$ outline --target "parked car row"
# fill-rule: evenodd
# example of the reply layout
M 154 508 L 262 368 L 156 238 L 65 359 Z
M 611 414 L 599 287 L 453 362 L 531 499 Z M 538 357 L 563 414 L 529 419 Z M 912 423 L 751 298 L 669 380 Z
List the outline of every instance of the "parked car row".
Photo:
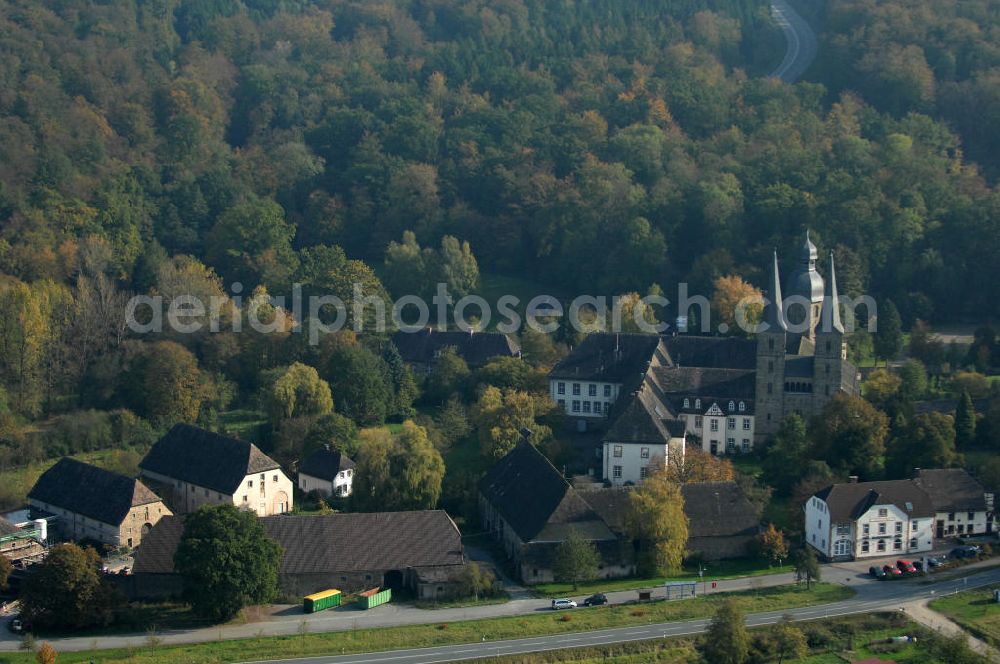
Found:
M 587 598 L 583 601 L 583 606 L 587 607 L 604 605 L 608 603 L 607 596 L 601 593 L 597 593 Z M 553 599 L 550 607 L 554 610 L 577 608 L 578 605 L 576 601 L 571 599 Z
M 919 574 L 923 572 L 928 572 L 946 565 L 948 561 L 948 557 L 943 556 L 929 557 L 915 563 L 908 560 L 900 559 L 896 561 L 895 565 L 873 566 L 869 568 L 869 575 L 877 579 L 897 578 Z M 979 556 L 980 551 L 979 547 L 970 545 L 953 549 L 949 555 L 952 560 Z
M 920 573 L 919 569 L 912 561 L 900 559 L 893 565 L 887 564 L 881 567 L 875 566 L 870 567 L 869 573 L 872 577 L 877 579 L 898 578 L 915 575 Z

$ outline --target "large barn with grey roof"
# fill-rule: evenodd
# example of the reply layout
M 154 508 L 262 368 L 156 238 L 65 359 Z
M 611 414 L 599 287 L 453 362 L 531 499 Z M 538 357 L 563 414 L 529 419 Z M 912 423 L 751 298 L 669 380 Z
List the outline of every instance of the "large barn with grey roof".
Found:
M 301 516 L 282 515 L 261 518 L 260 522 L 269 536 L 281 546 L 283 551 L 278 582 L 280 595 L 298 597 L 330 588 L 336 588 L 348 593 L 380 586 L 424 599 L 444 598 L 453 594 L 457 574 L 465 567 L 465 557 L 460 532 L 448 514 L 439 510 L 409 512 L 353 513 Z M 172 517 L 160 521 L 136 552 L 133 574 L 127 581 L 127 591 L 133 598 L 176 597 L 182 592 L 183 582 L 174 569 L 174 556 L 183 532 L 183 517 Z
M 500 543 L 521 580 L 529 585 L 554 581 L 552 562 L 555 551 L 572 529 L 595 546 L 601 558 L 599 573 L 600 578 L 618 578 L 635 573 L 635 547 L 625 527 L 630 487 L 576 489 L 537 448 L 523 441 L 492 467 L 478 484 L 481 521 L 485 530 Z M 689 526 L 688 554 L 699 554 L 705 560 L 745 556 L 758 531 L 759 515 L 735 481 L 699 484 L 685 484 L 682 489 Z

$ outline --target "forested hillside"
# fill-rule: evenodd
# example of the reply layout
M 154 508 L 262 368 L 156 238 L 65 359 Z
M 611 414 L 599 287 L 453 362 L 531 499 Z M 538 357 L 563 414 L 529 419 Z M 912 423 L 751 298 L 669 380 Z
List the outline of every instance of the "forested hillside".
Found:
M 996 310 L 997 198 L 968 163 L 956 135 L 922 115 L 883 116 L 851 96 L 826 107 L 822 89 L 808 85 L 789 87 L 747 76 L 765 71 L 779 58 L 781 44 L 763 0 L 589 0 L 585 2 L 428 0 L 420 2 L 116 2 L 2 3 L 0 213 L 3 219 L 0 271 L 27 282 L 47 279 L 71 285 L 80 272 L 106 271 L 128 289 L 147 290 L 160 263 L 173 254 L 192 254 L 222 275 L 279 292 L 300 275 L 301 251 L 322 245 L 379 266 L 388 242 L 413 229 L 420 243 L 435 245 L 445 233 L 469 241 L 483 269 L 529 276 L 548 285 L 619 292 L 688 277 L 704 291 L 718 273 L 738 271 L 753 279 L 767 252 L 810 227 L 824 250 L 836 249 L 847 289 L 892 296 L 907 316 L 940 317 Z M 970 84 L 978 59 L 956 62 L 953 78 Z M 964 286 L 973 280 L 985 286 L 973 293 Z
M 962 136 L 964 151 L 968 158 L 980 162 L 993 180 L 1000 174 L 1000 138 L 995 130 L 1000 118 L 1000 33 L 997 4 L 989 0 L 884 0 L 876 3 L 863 0 L 830 0 L 826 6 L 819 77 L 834 90 L 855 89 L 875 106 L 897 115 L 913 112 L 926 113 L 941 117 Z

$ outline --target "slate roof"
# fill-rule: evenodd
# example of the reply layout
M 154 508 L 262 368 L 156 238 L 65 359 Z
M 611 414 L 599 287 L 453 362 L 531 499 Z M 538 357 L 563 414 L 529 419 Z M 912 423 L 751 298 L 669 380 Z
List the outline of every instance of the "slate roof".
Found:
M 759 518 L 755 509 L 735 481 L 723 482 L 688 483 L 681 486 L 684 502 L 684 511 L 689 521 L 689 538 L 714 537 L 728 537 L 755 534 L 759 525 Z M 635 490 L 631 487 L 582 490 L 579 495 L 596 511 L 612 530 L 618 533 L 625 533 L 630 491 Z
M 691 335 L 677 335 L 664 338 L 664 343 L 672 364 L 683 367 L 700 367 L 705 368 L 754 370 L 756 366 L 756 340 L 738 337 L 715 337 Z
M 140 464 L 141 469 L 226 494 L 233 494 L 247 475 L 279 469 L 280 465 L 251 443 L 227 437 L 187 424 L 177 424 L 155 444 Z
M 594 511 L 569 484 L 545 456 L 532 445 L 522 442 L 495 464 L 479 482 L 480 493 L 497 511 L 523 542 L 538 541 L 556 541 L 564 538 L 570 528 L 576 528 L 585 539 L 613 539 L 613 534 Z
M 737 399 L 747 401 L 753 401 L 755 394 L 756 376 L 755 371 L 736 369 L 714 368 L 657 367 L 653 371 L 655 382 L 664 393 L 682 396 L 721 399 Z
M 581 496 L 597 513 L 614 532 L 621 534 L 626 533 L 626 519 L 629 507 L 629 496 L 634 487 L 606 487 L 602 485 L 595 489 L 579 491 Z
M 826 502 L 830 513 L 831 523 L 844 522 L 857 519 L 869 510 L 872 506 L 892 504 L 912 517 L 932 517 L 935 512 L 929 495 L 911 480 L 891 480 L 884 481 L 834 484 L 816 493 L 816 497 Z
M 755 534 L 759 525 L 759 517 L 756 510 L 737 483 L 733 481 L 721 482 L 688 483 L 681 486 L 685 504 L 685 512 L 689 520 L 689 538 L 712 537 L 725 537 L 750 534 Z
M 140 481 L 66 457 L 42 474 L 29 493 L 28 498 L 78 514 L 111 525 L 120 525 L 132 507 L 159 502 L 160 498 Z
M 635 443 L 666 444 L 670 438 L 683 436 L 685 427 L 683 422 L 675 418 L 674 414 L 657 400 L 650 389 L 646 388 L 624 399 L 625 405 L 615 419 L 613 424 L 604 436 L 605 441 L 620 443 Z
M 472 334 L 459 331 L 437 331 L 429 329 L 425 329 L 415 332 L 400 331 L 393 334 L 392 340 L 404 361 L 408 363 L 433 364 L 440 352 L 447 347 L 454 347 L 459 356 L 463 358 L 470 367 L 482 366 L 495 357 L 517 357 L 520 351 L 516 342 L 505 334 L 494 332 L 477 332 Z
M 928 494 L 935 511 L 941 512 L 986 511 L 987 507 L 984 487 L 964 469 L 920 469 L 914 482 Z
M 296 516 L 284 515 L 259 518 L 269 536 L 283 548 L 284 553 L 279 570 L 280 574 L 321 574 L 325 573 L 402 570 L 414 567 L 435 567 L 464 564 L 464 552 L 458 528 L 444 510 L 429 511 L 370 513 L 345 513 L 316 516 Z M 133 573 L 167 574 L 173 572 L 173 557 L 183 531 L 182 517 L 171 516 L 164 518 L 145 536 L 136 553 Z
M 322 448 L 307 456 L 301 463 L 299 469 L 299 473 L 320 479 L 330 481 L 334 480 L 341 471 L 355 468 L 355 462 L 338 450 Z
M 633 334 L 591 333 L 566 357 L 551 370 L 549 377 L 559 379 L 606 382 L 613 383 L 634 383 L 645 372 L 659 345 L 661 338 L 656 335 Z

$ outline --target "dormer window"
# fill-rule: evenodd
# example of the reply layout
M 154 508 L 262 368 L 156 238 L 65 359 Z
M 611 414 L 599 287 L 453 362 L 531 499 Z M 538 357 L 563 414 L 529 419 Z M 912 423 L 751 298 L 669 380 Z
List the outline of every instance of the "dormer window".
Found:
M 745 402 L 741 401 L 740 403 L 739 401 L 739 410 L 740 412 L 744 412 L 746 410 L 746 406 Z
M 735 410 L 735 403 L 734 401 L 730 401 L 728 407 L 729 411 L 731 411 Z
M 701 401 L 700 399 L 696 399 L 695 402 L 695 407 L 696 409 L 700 409 L 701 407 Z
M 683 406 L 685 409 L 690 408 L 690 402 L 689 398 L 684 398 L 683 402 Z

